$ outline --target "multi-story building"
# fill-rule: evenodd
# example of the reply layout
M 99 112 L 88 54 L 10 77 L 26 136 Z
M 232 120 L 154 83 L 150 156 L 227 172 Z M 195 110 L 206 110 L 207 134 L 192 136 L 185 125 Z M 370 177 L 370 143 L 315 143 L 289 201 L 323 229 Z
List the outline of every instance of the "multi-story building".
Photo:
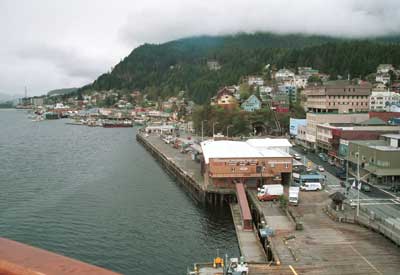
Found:
M 209 140 L 201 143 L 204 160 L 202 164 L 202 172 L 204 175 L 205 184 L 207 188 L 217 187 L 222 188 L 234 188 L 234 181 L 239 180 L 244 181 L 247 187 L 251 188 L 255 188 L 262 183 L 266 184 L 279 183 L 287 184 L 290 180 L 292 171 L 292 156 L 281 150 L 267 148 L 269 147 L 258 146 L 261 142 L 255 142 L 235 141 L 221 140 L 217 141 Z
M 324 85 L 322 86 L 308 86 L 304 91 L 305 96 L 307 97 L 306 106 L 307 110 L 316 113 L 341 113 L 364 112 L 368 112 L 369 108 L 369 97 L 371 93 L 372 86 L 370 84 L 358 85 L 353 85 L 346 83 Z
M 388 91 L 372 91 L 369 102 L 370 110 L 375 111 L 384 111 L 386 107 L 386 106 L 395 105 L 399 103 L 400 103 L 400 94 L 394 92 Z
M 284 85 L 279 85 L 278 88 L 278 92 L 281 93 L 285 94 L 289 97 L 289 101 L 295 102 L 297 98 L 297 87 L 293 85 L 290 85 L 286 84 Z
M 44 97 L 32 97 L 31 100 L 31 105 L 36 106 L 44 106 Z
M 359 167 L 360 173 L 360 178 L 362 181 L 366 181 L 372 184 L 385 184 L 390 186 L 400 182 L 400 134 L 387 134 L 382 136 L 380 140 L 371 140 L 353 141 L 349 142 L 349 152 L 347 160 L 349 161 L 350 173 L 355 176 L 357 173 L 357 166 Z
M 356 124 L 350 123 L 330 123 L 317 125 L 316 145 L 318 150 L 327 153 L 330 158 L 338 164 L 343 165 L 344 161 L 345 145 L 350 140 L 368 140 L 377 139 L 381 134 L 390 133 L 395 133 L 400 130 L 400 126 L 388 125 L 383 121 L 377 118 L 373 118 L 364 122 Z M 340 155 L 340 147 L 343 143 L 342 150 Z
M 301 133 L 302 127 L 298 127 L 300 132 L 296 139 L 299 139 L 298 143 L 302 144 L 306 147 L 312 149 L 317 149 L 316 145 L 317 125 L 327 123 L 358 123 L 369 119 L 368 113 L 339 114 L 325 113 L 307 113 L 306 116 L 307 123 L 305 131 L 305 137 Z

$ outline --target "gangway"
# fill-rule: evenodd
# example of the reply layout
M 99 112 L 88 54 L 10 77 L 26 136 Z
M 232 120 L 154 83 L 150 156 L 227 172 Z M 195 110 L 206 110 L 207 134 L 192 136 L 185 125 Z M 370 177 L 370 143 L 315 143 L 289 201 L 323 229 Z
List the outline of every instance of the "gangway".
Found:
M 243 182 L 239 181 L 238 180 L 235 184 L 237 198 L 240 209 L 243 228 L 245 230 L 252 230 L 252 218 L 246 194 L 245 188 Z

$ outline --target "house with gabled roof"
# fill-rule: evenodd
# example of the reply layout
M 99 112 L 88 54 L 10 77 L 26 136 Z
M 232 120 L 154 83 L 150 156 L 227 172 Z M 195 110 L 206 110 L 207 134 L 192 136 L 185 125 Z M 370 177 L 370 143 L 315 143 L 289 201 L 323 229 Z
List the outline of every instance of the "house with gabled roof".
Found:
M 247 112 L 253 112 L 257 110 L 261 109 L 261 101 L 257 96 L 253 95 L 252 95 L 241 104 L 241 108 Z

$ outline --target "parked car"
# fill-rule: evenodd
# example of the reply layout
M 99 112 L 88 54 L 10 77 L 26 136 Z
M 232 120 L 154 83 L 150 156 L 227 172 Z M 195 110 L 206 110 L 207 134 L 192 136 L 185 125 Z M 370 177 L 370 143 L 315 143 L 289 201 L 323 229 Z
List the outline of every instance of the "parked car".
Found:
M 301 155 L 296 153 L 294 154 L 293 155 L 294 159 L 299 160 L 301 160 Z
M 319 153 L 318 155 L 321 160 L 326 162 L 328 159 L 327 155 L 323 153 Z
M 371 190 L 370 186 L 367 184 L 363 183 L 361 186 L 361 191 L 366 192 L 370 192 Z
M 344 170 L 340 170 L 338 171 L 337 171 L 335 175 L 340 179 L 346 179 L 346 172 Z
M 396 183 L 389 188 L 386 190 L 393 192 L 400 192 L 400 184 L 397 183 L 396 185 Z
M 326 171 L 325 170 L 323 166 L 318 166 L 318 171 L 322 172 Z

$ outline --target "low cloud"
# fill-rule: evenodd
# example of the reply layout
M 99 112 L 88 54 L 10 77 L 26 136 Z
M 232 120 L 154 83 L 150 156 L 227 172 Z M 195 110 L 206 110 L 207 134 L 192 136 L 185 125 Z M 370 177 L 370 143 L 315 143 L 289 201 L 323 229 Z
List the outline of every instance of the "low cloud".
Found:
M 47 63 L 64 72 L 66 76 L 85 78 L 92 78 L 98 76 L 102 71 L 100 70 L 112 61 L 104 58 L 100 59 L 84 55 L 73 49 L 74 48 L 50 46 L 32 46 L 30 47 L 21 49 L 17 53 L 18 57 L 25 60 L 34 60 Z
M 170 0 L 167 5 L 164 1 L 150 1 L 140 2 L 136 10 L 129 16 L 130 20 L 120 29 L 120 39 L 126 43 L 134 43 L 153 42 L 157 43 L 188 36 L 208 34 L 212 35 L 229 34 L 239 32 L 253 32 L 262 31 L 280 33 L 300 33 L 352 37 L 359 37 L 380 36 L 398 33 L 400 28 L 400 0 L 383 0 L 379 1 L 369 0 L 266 0 L 241 1 L 233 0 L 228 2 L 220 0 L 208 1 L 186 1 Z
M 400 26 L 400 0 L 232 0 L 228 1 L 224 0 L 116 0 L 112 2 L 104 0 L 61 0 L 57 1 L 49 0 L 34 1 L 24 0 L 0 0 L 0 35 L 2 42 L 0 49 L 0 91 L 20 94 L 26 84 L 34 94 L 41 94 L 49 89 L 78 86 L 92 82 L 98 75 L 108 70 L 137 46 L 144 43 L 160 43 L 184 37 L 200 35 L 214 35 L 262 31 L 278 33 L 299 33 L 351 37 L 366 37 L 399 34 Z

